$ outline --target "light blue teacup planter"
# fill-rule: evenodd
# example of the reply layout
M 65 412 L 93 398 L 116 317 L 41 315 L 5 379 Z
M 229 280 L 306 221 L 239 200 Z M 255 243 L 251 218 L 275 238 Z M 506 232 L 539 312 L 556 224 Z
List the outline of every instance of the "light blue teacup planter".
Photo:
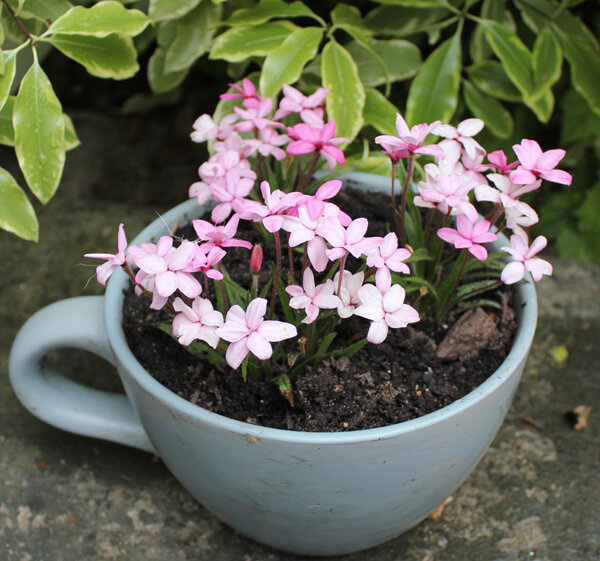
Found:
M 39 311 L 23 326 L 13 345 L 9 366 L 11 383 L 21 402 L 37 417 L 62 429 L 155 452 L 187 490 L 208 509 L 238 531 L 265 544 L 299 554 L 336 555 L 368 548 L 393 538 L 420 522 L 462 483 L 485 452 L 503 420 L 519 382 L 535 330 L 538 309 L 532 281 L 516 286 L 519 326 L 512 350 L 497 371 L 474 391 L 445 408 L 411 421 L 380 428 L 338 433 L 307 433 L 260 427 L 220 416 L 194 405 L 167 390 L 142 368 L 127 346 L 121 324 L 122 293 L 129 279 L 119 270 L 108 283 L 105 297 L 91 296 L 62 300 Z M 68 347 L 82 348 L 102 356 L 116 366 L 128 396 L 97 391 L 78 384 L 49 369 L 41 360 L 50 350 Z M 133 242 L 137 244 L 165 234 L 169 226 L 200 216 L 204 210 L 188 200 L 152 223 Z M 364 181 L 367 189 L 388 190 L 388 179 L 364 175 L 352 178 Z

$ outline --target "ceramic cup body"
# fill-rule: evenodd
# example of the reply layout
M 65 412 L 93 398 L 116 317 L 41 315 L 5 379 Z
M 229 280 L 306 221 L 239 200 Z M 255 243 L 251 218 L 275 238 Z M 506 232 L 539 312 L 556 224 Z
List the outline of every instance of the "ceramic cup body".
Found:
M 384 542 L 417 524 L 448 497 L 473 469 L 493 439 L 509 407 L 519 381 L 533 337 L 537 314 L 536 294 L 531 281 L 516 287 L 519 324 L 515 342 L 506 360 L 490 378 L 470 394 L 443 409 L 414 420 L 382 428 L 340 433 L 305 433 L 267 428 L 232 420 L 199 408 L 167 390 L 145 371 L 128 348 L 121 325 L 122 299 L 127 277 L 119 270 L 110 281 L 104 297 L 89 297 L 60 302 L 54 310 L 47 308 L 25 325 L 12 350 L 10 366 L 11 381 L 20 400 L 39 417 L 66 430 L 112 440 L 156 452 L 178 480 L 198 501 L 233 528 L 260 542 L 295 553 L 313 555 L 333 555 L 361 550 Z M 103 355 L 116 365 L 128 397 L 105 395 L 69 382 L 54 372 L 39 372 L 41 359 L 47 351 L 60 346 L 78 346 Z M 65 315 L 87 306 L 89 320 L 77 327 L 78 341 L 73 333 L 54 338 L 32 352 L 25 341 L 42 321 L 46 332 L 57 314 Z M 203 212 L 190 200 L 147 227 L 133 243 L 155 239 L 166 232 L 167 226 L 197 217 Z M 36 392 L 44 392 L 47 399 L 49 389 L 41 386 L 51 379 L 60 412 L 41 407 Z M 76 414 L 67 405 L 73 401 L 84 404 Z M 386 184 L 370 182 L 373 189 L 387 188 Z

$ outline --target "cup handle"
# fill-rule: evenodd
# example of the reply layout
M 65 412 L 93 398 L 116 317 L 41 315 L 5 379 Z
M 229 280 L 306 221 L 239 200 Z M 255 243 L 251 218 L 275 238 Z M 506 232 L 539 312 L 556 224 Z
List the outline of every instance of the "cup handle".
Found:
M 19 400 L 33 415 L 58 428 L 78 434 L 107 440 L 156 453 L 125 395 L 97 390 L 72 381 L 45 364 L 44 357 L 50 351 L 62 348 L 76 348 L 89 351 L 105 359 L 114 365 L 115 361 L 106 333 L 104 323 L 104 296 L 84 296 L 60 301 L 43 308 L 31 317 L 20 330 L 13 344 L 9 360 L 9 375 L 12 386 Z

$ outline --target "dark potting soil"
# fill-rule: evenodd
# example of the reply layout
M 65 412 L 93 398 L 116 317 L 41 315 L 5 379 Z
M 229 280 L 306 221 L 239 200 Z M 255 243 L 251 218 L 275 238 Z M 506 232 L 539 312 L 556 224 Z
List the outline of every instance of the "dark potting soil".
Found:
M 330 359 L 316 366 L 308 367 L 292 379 L 294 406 L 289 403 L 274 384 L 256 384 L 250 380 L 244 382 L 239 372 L 228 369 L 223 373 L 206 362 L 198 361 L 173 339 L 155 327 L 156 322 L 168 321 L 164 313 L 149 311 L 147 298 L 135 296 L 131 288 L 126 295 L 123 308 L 123 326 L 128 343 L 139 362 L 158 381 L 179 396 L 216 413 L 239 420 L 264 426 L 301 431 L 349 431 L 384 426 L 412 419 L 442 408 L 472 391 L 492 374 L 505 358 L 510 348 L 516 327 L 515 315 L 511 303 L 512 292 L 505 288 L 492 296 L 501 304 L 501 310 L 470 310 L 449 324 L 437 324 L 427 317 L 404 329 L 390 329 L 388 337 L 381 345 L 368 344 L 351 358 Z M 369 216 L 369 235 L 384 235 L 390 208 L 384 197 L 370 194 L 368 198 L 347 190 L 339 194 L 335 202 L 354 216 Z M 337 336 L 343 342 L 355 332 L 368 326 L 367 320 L 353 318 L 342 323 L 346 329 Z M 249 259 L 245 249 L 240 262 L 239 276 L 246 275 Z M 237 275 L 227 255 L 227 269 L 234 279 Z

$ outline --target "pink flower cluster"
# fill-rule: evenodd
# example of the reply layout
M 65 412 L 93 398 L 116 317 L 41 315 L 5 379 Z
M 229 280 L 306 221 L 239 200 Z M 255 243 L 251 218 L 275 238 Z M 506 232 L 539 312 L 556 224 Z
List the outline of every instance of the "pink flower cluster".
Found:
M 401 246 L 396 231 L 383 236 L 368 236 L 368 219 L 350 217 L 333 200 L 343 186 L 340 180 L 332 179 L 311 190 L 284 188 L 282 179 L 257 181 L 259 176 L 284 178 L 285 173 L 271 174 L 268 161 L 280 162 L 287 172 L 297 161 L 307 164 L 298 175 L 310 179 L 320 157 L 330 169 L 346 161 L 338 145 L 346 140 L 335 137 L 335 121 L 325 122 L 324 104 L 327 91 L 321 88 L 308 97 L 290 86 L 283 86 L 283 96 L 276 108 L 273 99 L 260 97 L 253 83 L 246 79 L 221 96 L 225 100 L 238 100 L 241 104 L 217 123 L 206 114 L 196 119 L 191 137 L 194 142 L 212 141 L 213 156 L 199 167 L 199 179 L 188 192 L 202 204 L 210 198 L 215 202 L 210 221 L 199 219 L 192 222 L 197 238 L 175 244 L 171 236 L 162 236 L 157 242 L 128 247 L 123 226 L 119 225 L 117 254 L 92 253 L 85 256 L 105 261 L 97 269 L 97 279 L 102 285 L 119 266 L 128 273 L 138 292 L 151 296 L 150 309 L 165 310 L 172 319 L 172 333 L 184 347 L 199 341 L 219 353 L 232 368 L 247 367 L 249 354 L 264 362 L 279 352 L 271 344 L 311 333 L 318 324 L 334 329 L 341 320 L 356 316 L 369 321 L 365 340 L 378 345 L 386 339 L 390 328 L 398 329 L 420 320 L 418 311 L 407 302 L 401 275 L 415 274 L 409 265 L 414 250 Z M 424 166 L 424 178 L 417 184 L 413 204 L 429 210 L 439 248 L 443 241 L 465 250 L 463 265 L 471 255 L 483 263 L 489 256 L 485 245 L 497 239 L 494 229 L 508 228 L 511 232 L 510 245 L 502 248 L 512 259 L 500 276 L 507 285 L 520 281 L 528 270 L 536 281 L 552 272 L 551 264 L 535 256 L 547 243 L 542 235 L 530 245 L 525 228 L 539 221 L 536 212 L 519 197 L 540 187 L 543 179 L 570 185 L 571 175 L 555 168 L 564 155 L 562 149 L 543 152 L 535 141 L 526 139 L 513 147 L 519 160 L 510 163 L 502 151 L 487 153 L 473 137 L 484 127 L 480 119 L 468 119 L 455 127 L 437 122 L 409 127 L 399 113 L 396 120 L 398 136 L 382 135 L 375 139 L 394 165 L 408 158 L 408 189 L 413 159 L 421 154 L 434 159 Z M 253 245 L 238 232 L 241 221 L 251 223 L 247 229 L 263 233 L 264 243 L 273 242 L 276 256 L 270 286 L 259 287 L 264 253 L 261 244 Z M 253 286 L 232 288 L 223 264 L 229 252 L 247 250 Z M 486 218 L 479 217 L 474 200 L 494 205 Z M 280 278 L 284 257 L 282 238 L 287 251 L 288 283 Z M 438 144 L 425 144 L 430 134 L 444 137 Z M 282 306 L 288 321 L 276 320 Z M 300 284 L 295 284 L 300 261 Z M 323 338 L 330 333 L 315 331 Z
M 374 139 L 393 162 L 419 154 L 434 156 L 434 162 L 424 165 L 425 179 L 418 183 L 414 204 L 420 207 L 435 209 L 447 217 L 456 216 L 456 227 L 441 226 L 437 231 L 438 237 L 460 249 L 467 249 L 477 260 L 486 261 L 488 254 L 485 244 L 496 240 L 497 236 L 491 229 L 503 215 L 506 227 L 512 231 L 511 246 L 502 248 L 514 259 L 504 269 L 501 278 L 507 284 L 518 282 L 528 270 L 537 282 L 544 275 L 550 275 L 553 269 L 548 262 L 534 257 L 548 242 L 541 235 L 530 245 L 525 228 L 538 222 L 537 212 L 519 198 L 524 194 L 539 189 L 543 179 L 563 184 L 570 185 L 572 178 L 567 172 L 555 168 L 565 154 L 564 150 L 557 149 L 544 152 L 536 141 L 525 139 L 513 146 L 518 160 L 509 164 L 503 150 L 488 154 L 473 137 L 485 124 L 479 119 L 467 119 L 455 127 L 438 123 L 417 125 L 409 129 L 402 116 L 398 114 L 396 124 L 398 136 L 383 135 Z M 481 219 L 472 202 L 473 195 L 476 200 L 495 203 L 494 209 L 488 219 Z M 437 145 L 424 145 L 428 133 L 444 137 Z M 488 163 L 483 162 L 487 154 Z
M 242 107 L 234 107 L 234 113 L 225 116 L 218 124 L 208 115 L 203 115 L 195 121 L 191 137 L 194 142 L 214 141 L 214 154 L 199 169 L 200 181 L 193 183 L 189 191 L 190 197 L 196 197 L 201 205 L 212 197 L 217 203 L 211 217 L 215 223 L 222 223 L 232 212 L 239 213 L 244 203 L 248 201 L 257 176 L 251 168 L 248 158 L 256 154 L 264 158 L 271 156 L 280 162 L 290 155 L 315 154 L 324 158 L 330 169 L 345 163 L 344 153 L 337 146 L 346 139 L 335 137 L 336 120 L 324 122 L 324 106 L 327 89 L 320 88 L 308 98 L 291 86 L 283 85 L 284 94 L 275 112 L 273 99 L 261 97 L 250 80 L 244 79 L 241 86 L 230 84 L 235 93 L 221 94 L 223 100 L 241 100 Z M 280 120 L 295 113 L 302 121 L 287 128 Z

